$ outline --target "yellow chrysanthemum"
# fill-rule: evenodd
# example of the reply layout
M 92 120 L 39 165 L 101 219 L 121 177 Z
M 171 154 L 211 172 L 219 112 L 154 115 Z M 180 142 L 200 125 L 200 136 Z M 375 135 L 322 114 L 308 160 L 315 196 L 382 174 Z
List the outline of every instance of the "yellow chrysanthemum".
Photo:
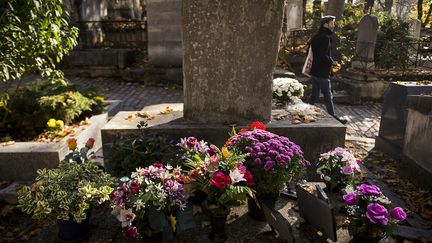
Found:
M 56 122 L 56 120 L 52 118 L 48 120 L 47 125 L 49 128 L 53 128 L 57 127 Z
M 62 128 L 64 126 L 64 122 L 61 120 L 57 120 L 56 122 L 56 126 L 60 128 Z

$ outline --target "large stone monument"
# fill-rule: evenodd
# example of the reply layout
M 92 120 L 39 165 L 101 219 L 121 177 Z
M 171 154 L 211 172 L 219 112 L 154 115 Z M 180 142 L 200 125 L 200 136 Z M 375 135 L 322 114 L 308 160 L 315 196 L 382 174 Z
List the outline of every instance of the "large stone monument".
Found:
M 184 118 L 189 121 L 205 123 L 217 123 L 221 124 L 245 122 L 253 120 L 270 121 L 272 96 L 272 72 L 277 56 L 283 13 L 283 0 L 250 1 L 242 0 L 224 0 L 202 1 L 184 0 L 182 12 L 183 18 L 183 49 L 185 54 L 183 63 L 184 73 Z
M 315 161 L 319 154 L 335 147 L 344 145 L 346 127 L 331 117 L 324 114 L 315 122 L 300 124 L 294 124 L 291 119 L 272 119 L 272 114 L 278 110 L 272 110 L 272 87 L 273 69 L 276 62 L 282 26 L 284 0 L 212 0 L 205 1 L 183 0 L 182 13 L 183 75 L 184 104 L 160 104 L 146 107 L 140 112 L 120 112 L 101 130 L 104 146 L 104 153 L 108 166 L 116 161 L 109 161 L 110 143 L 120 135 L 128 135 L 140 133 L 135 125 L 150 115 L 155 118 L 148 121 L 148 130 L 168 135 L 175 141 L 187 136 L 193 136 L 219 146 L 224 145 L 233 124 L 238 128 L 244 127 L 252 121 L 259 120 L 265 122 L 269 131 L 288 137 L 301 146 L 308 160 Z M 167 114 L 162 112 L 167 105 L 174 109 Z
M 338 19 L 342 17 L 344 11 L 345 1 L 346 0 L 329 0 L 328 3 L 328 5 L 325 12 L 325 15 L 331 15 L 336 17 L 336 19 Z
M 182 19 L 181 14 L 182 0 L 149 0 L 146 7 L 147 17 L 148 39 L 148 49 L 149 65 L 163 69 L 169 79 L 181 80 L 182 76 L 181 72 L 183 52 L 182 51 L 182 42 L 181 29 Z
M 374 52 L 376 43 L 378 27 L 378 20 L 376 16 L 372 15 L 365 15 L 361 20 L 358 29 L 358 33 L 356 47 L 356 51 L 354 59 L 352 63 L 352 68 L 361 70 L 365 72 L 370 69 L 373 69 L 375 65 L 374 62 Z

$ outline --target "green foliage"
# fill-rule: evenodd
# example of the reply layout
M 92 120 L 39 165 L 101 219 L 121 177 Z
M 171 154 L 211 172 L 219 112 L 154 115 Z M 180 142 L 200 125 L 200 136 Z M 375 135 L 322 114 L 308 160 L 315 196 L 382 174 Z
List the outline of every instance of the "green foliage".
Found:
M 172 141 L 168 137 L 148 131 L 146 122 L 143 122 L 137 125 L 140 130 L 138 135 L 120 136 L 113 142 L 111 151 L 107 155 L 107 157 L 110 162 L 107 167 L 112 174 L 119 177 L 122 176 L 127 175 L 134 171 L 139 167 L 145 167 L 157 163 L 170 163 L 171 165 L 175 165 L 176 149 Z
M 82 94 L 70 86 L 54 85 L 46 81 L 39 81 L 35 83 L 18 90 L 12 96 L 7 93 L 0 94 L 0 130 L 1 134 L 23 139 L 32 139 L 40 133 L 46 128 L 47 122 L 51 119 L 62 120 L 67 124 L 75 121 L 82 116 L 92 114 L 93 110 L 100 111 L 101 102 L 96 101 L 93 97 Z
M 0 1 L 0 35 L 2 39 L 0 43 L 0 82 L 5 82 L 11 79 L 19 79 L 26 73 L 38 71 L 44 77 L 52 77 L 52 81 L 64 83 L 63 74 L 60 70 L 56 70 L 56 64 L 77 44 L 76 39 L 78 35 L 78 29 L 69 27 L 67 13 L 63 11 L 63 0 L 9 0 L 7 1 Z
M 358 26 L 361 20 L 364 15 L 363 10 L 364 4 L 354 4 L 346 3 L 344 11 L 343 18 L 336 19 L 336 28 L 335 33 L 340 39 L 340 45 L 337 50 L 342 54 L 342 58 L 341 63 L 343 65 L 350 63 L 355 54 L 356 43 L 357 37 Z
M 26 213 L 31 214 L 34 219 L 44 220 L 48 223 L 52 223 L 59 219 L 67 220 L 72 219 L 77 222 L 80 222 L 86 218 L 86 212 L 92 207 L 103 203 L 109 200 L 109 196 L 113 189 L 115 179 L 100 169 L 97 163 L 88 159 L 87 155 L 88 149 L 83 148 L 80 152 L 80 160 L 84 160 L 83 164 L 74 159 L 76 156 L 77 151 L 72 151 L 73 155 L 69 155 L 67 160 L 61 162 L 57 168 L 50 169 L 44 168 L 37 171 L 38 175 L 35 182 L 30 186 L 24 186 L 18 192 L 18 207 Z
M 399 19 L 393 19 L 385 15 L 382 20 L 378 34 L 378 40 L 375 50 L 375 61 L 377 66 L 383 68 L 400 68 L 404 69 L 408 68 L 410 62 L 409 60 L 410 52 L 415 51 L 413 44 L 409 42 L 413 41 L 410 36 L 409 29 L 409 24 Z

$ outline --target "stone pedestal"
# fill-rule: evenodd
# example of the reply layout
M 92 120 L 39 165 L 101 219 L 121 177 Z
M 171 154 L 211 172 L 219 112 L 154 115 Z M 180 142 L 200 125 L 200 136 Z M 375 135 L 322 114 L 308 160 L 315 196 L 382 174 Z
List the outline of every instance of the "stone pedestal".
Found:
M 300 145 L 305 154 L 305 158 L 312 162 L 319 158 L 319 154 L 327 151 L 332 148 L 339 146 L 344 146 L 346 127 L 332 117 L 326 117 L 311 123 L 292 124 L 290 120 L 273 120 L 267 124 L 267 130 L 276 134 L 285 136 L 297 144 Z M 162 104 L 152 106 L 144 107 L 142 111 L 146 111 L 155 116 L 155 119 L 148 121 L 148 130 L 167 135 L 172 138 L 175 143 L 184 137 L 194 136 L 198 138 L 221 147 L 226 141 L 232 128 L 230 126 L 221 124 L 193 123 L 185 121 L 183 114 L 183 104 Z M 119 135 L 139 134 L 137 127 L 138 122 L 144 120 L 144 118 L 126 119 L 137 112 L 127 112 L 120 112 L 101 129 L 103 144 L 103 152 L 106 164 L 108 169 L 110 163 L 116 163 L 110 160 L 110 154 L 112 143 Z M 160 114 L 160 111 L 164 110 L 167 105 L 175 110 L 170 114 L 164 115 Z M 246 127 L 248 124 L 237 124 L 236 128 Z
M 192 122 L 220 124 L 247 122 L 254 120 L 266 122 L 270 121 L 272 94 L 272 72 L 276 61 L 282 24 L 284 0 L 247 1 L 243 0 L 222 0 L 204 1 L 184 0 L 182 9 L 183 23 L 182 35 L 184 56 L 183 63 L 184 93 L 184 119 Z

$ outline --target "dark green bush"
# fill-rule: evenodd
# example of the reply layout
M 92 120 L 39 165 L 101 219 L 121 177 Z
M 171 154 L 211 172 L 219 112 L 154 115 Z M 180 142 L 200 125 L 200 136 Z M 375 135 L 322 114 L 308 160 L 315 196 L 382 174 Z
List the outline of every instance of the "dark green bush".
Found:
M 56 85 L 45 81 L 39 81 L 35 83 L 14 91 L 0 94 L 0 135 L 3 137 L 9 137 L 16 141 L 31 140 L 44 131 L 47 125 L 47 121 L 51 118 L 64 121 L 66 124 L 70 124 L 81 119 L 83 115 L 87 115 L 96 114 L 92 111 L 100 111 L 102 105 L 100 101 L 98 102 L 90 95 L 82 94 L 71 86 Z
M 129 175 L 139 167 L 145 167 L 157 163 L 170 164 L 174 166 L 177 164 L 176 156 L 177 150 L 174 142 L 166 136 L 151 132 L 146 129 L 147 123 L 143 122 L 137 125 L 140 131 L 138 135 L 120 136 L 111 144 L 112 146 L 109 151 L 104 151 L 106 160 L 110 161 L 105 165 L 112 175 L 119 177 Z

